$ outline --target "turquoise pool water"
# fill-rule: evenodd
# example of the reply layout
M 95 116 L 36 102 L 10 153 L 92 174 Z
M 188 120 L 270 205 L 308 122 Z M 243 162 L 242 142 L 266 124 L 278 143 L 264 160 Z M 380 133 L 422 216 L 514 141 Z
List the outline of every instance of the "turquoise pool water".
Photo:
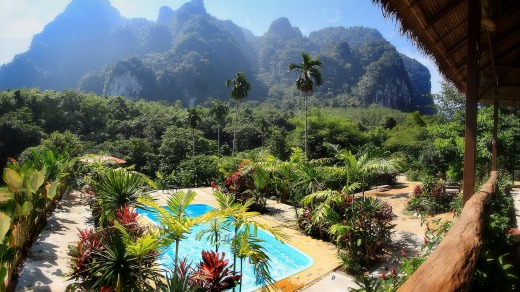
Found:
M 314 260 L 289 244 L 283 244 L 278 241 L 271 235 L 260 229 L 259 228 L 257 236 L 266 241 L 263 244 L 270 259 L 270 272 L 276 282 L 304 270 L 313 265 Z M 179 249 L 179 258 L 187 257 L 187 261 L 192 262 L 194 266 L 201 261 L 201 250 L 214 250 L 214 246 L 211 245 L 203 238 L 200 242 L 194 238 L 199 231 L 208 228 L 203 225 L 193 227 L 187 239 L 180 242 Z M 242 291 L 253 291 L 261 287 L 256 283 L 252 265 L 245 259 L 243 266 Z M 172 267 L 175 254 L 175 244 L 173 244 L 159 257 L 160 264 L 164 267 Z M 191 204 L 187 209 L 188 216 L 197 217 L 213 209 L 213 207 L 203 204 Z M 233 260 L 229 245 L 226 244 L 219 247 L 219 252 L 225 251 L 225 256 L 228 260 L 231 265 Z M 156 222 L 154 214 L 146 210 L 138 210 L 139 214 Z M 232 232 L 221 234 L 222 238 L 231 238 Z M 238 260 L 236 265 L 239 266 Z

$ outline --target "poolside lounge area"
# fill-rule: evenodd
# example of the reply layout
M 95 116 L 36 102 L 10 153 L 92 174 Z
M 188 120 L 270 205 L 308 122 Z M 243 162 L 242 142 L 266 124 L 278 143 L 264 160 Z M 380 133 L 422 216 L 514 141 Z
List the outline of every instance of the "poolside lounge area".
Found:
M 74 243 L 77 239 L 77 228 L 82 229 L 92 227 L 91 212 L 85 198 L 78 192 L 72 192 L 63 198 L 51 219 L 30 250 L 15 291 L 65 291 L 66 287 L 74 281 L 66 281 L 68 245 Z M 276 210 L 276 216 L 266 215 L 261 215 L 254 219 L 270 226 L 281 228 L 289 238 L 287 242 L 314 259 L 314 263 L 310 268 L 277 282 L 276 287 L 278 291 L 294 291 L 306 286 L 326 276 L 339 267 L 340 262 L 336 255 L 336 249 L 333 244 L 305 236 L 302 232 L 290 227 L 288 223 L 294 215 L 294 211 L 291 206 L 272 201 L 268 201 L 269 209 Z M 211 188 L 199 188 L 194 190 L 197 194 L 194 203 L 205 204 L 217 207 Z M 167 196 L 168 191 L 158 191 L 153 194 L 160 204 L 164 204 Z

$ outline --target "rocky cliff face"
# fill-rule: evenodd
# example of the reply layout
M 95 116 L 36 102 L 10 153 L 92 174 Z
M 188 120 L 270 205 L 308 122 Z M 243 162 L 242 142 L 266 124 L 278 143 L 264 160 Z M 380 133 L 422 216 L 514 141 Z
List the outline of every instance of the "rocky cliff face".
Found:
M 129 73 L 131 72 L 124 72 L 122 75 L 114 76 L 107 86 L 104 94 L 108 96 L 122 96 L 137 99 L 139 95 L 143 88 L 142 84 L 139 83 L 137 77 Z
M 396 77 L 388 80 L 382 84 L 375 90 L 373 103 L 392 108 L 400 108 L 404 110 L 410 110 L 412 105 L 412 96 L 410 91 L 409 84 L 404 78 Z

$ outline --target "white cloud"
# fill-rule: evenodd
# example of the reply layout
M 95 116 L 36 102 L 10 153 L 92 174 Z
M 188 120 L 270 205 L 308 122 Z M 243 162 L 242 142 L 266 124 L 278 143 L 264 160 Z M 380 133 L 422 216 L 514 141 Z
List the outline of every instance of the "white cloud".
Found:
M 0 65 L 11 61 L 15 54 L 24 52 L 28 48 L 32 38 L 6 38 L 0 37 Z
M 34 35 L 42 31 L 45 25 L 51 21 L 61 12 L 71 0 L 55 0 L 51 1 L 31 0 L 22 0 L 12 1 L 0 0 L 0 20 L 2 25 L 0 25 L 0 65 L 9 61 L 17 54 L 27 50 L 31 40 Z
M 332 12 L 332 16 L 328 16 L 326 21 L 330 23 L 337 22 L 341 20 L 341 11 L 337 9 L 336 9 Z

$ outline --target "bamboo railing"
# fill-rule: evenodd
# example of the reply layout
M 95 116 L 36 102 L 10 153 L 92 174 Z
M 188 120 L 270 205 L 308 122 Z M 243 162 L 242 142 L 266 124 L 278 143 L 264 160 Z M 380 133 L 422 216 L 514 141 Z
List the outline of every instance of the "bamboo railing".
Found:
M 459 218 L 454 224 L 434 252 L 432 252 L 428 258 L 412 275 L 397 291 L 464 291 L 469 283 L 472 277 L 482 243 L 482 228 L 485 203 L 494 195 L 498 174 L 497 172 L 491 172 L 491 176 L 481 189 L 470 198 L 465 205 Z

